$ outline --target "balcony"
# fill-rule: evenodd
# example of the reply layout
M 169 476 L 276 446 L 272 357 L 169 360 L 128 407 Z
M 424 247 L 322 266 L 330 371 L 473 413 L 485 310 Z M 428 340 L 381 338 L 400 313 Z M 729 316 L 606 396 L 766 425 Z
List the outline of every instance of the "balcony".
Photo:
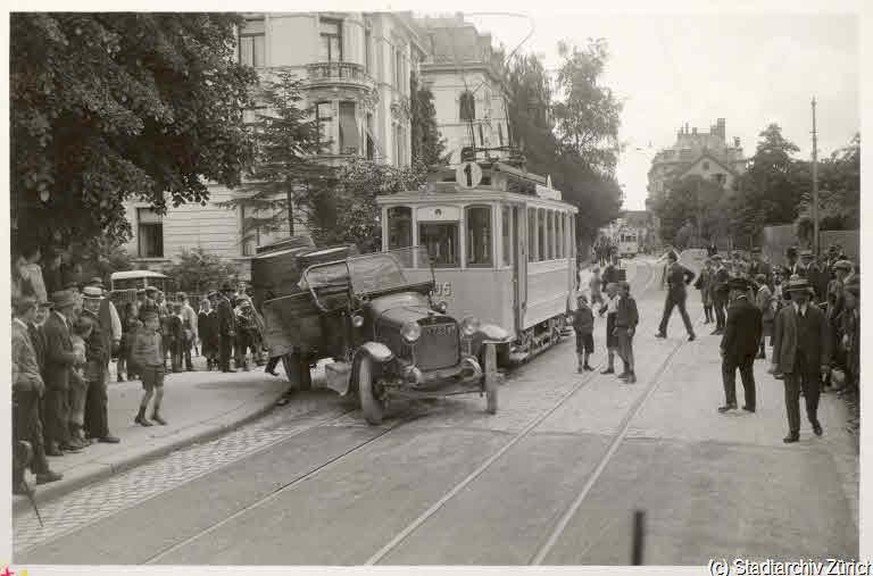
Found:
M 365 71 L 363 65 L 350 62 L 320 62 L 306 65 L 307 71 L 307 78 L 306 87 L 311 90 L 322 89 L 331 89 L 342 88 L 360 91 L 367 95 L 375 94 L 376 90 L 375 82 Z

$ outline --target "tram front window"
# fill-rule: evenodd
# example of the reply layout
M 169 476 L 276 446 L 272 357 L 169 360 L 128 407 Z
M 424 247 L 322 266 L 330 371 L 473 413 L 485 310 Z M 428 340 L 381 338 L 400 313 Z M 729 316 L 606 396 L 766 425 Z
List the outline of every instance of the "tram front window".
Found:
M 412 210 L 408 207 L 394 207 L 388 209 L 388 248 L 392 249 L 408 247 L 412 246 Z
M 426 247 L 435 267 L 450 268 L 459 266 L 459 226 L 457 222 L 448 223 L 419 223 L 419 236 L 420 244 Z
M 489 267 L 493 265 L 492 251 L 492 235 L 491 208 L 487 206 L 468 207 L 467 210 L 467 264 L 472 267 Z

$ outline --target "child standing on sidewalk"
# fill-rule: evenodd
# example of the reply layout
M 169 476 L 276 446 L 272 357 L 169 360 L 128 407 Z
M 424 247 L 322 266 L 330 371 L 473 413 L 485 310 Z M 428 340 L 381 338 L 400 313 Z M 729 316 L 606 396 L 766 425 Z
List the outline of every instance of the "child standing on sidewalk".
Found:
M 143 426 L 151 426 L 152 424 L 145 415 L 149 403 L 154 395 L 153 411 L 151 418 L 160 425 L 168 424 L 160 415 L 160 408 L 163 396 L 163 389 L 165 370 L 164 360 L 165 356 L 160 329 L 160 325 L 157 313 L 147 312 L 143 317 L 145 325 L 135 334 L 132 346 L 132 357 L 140 372 L 144 390 L 145 390 L 135 422 Z
M 593 353 L 594 349 L 593 332 L 594 319 L 592 310 L 588 305 L 586 296 L 580 293 L 577 298 L 577 308 L 574 313 L 573 326 L 576 335 L 577 373 L 594 370 L 588 363 L 589 355 Z
M 607 312 L 606 335 L 606 345 L 608 353 L 608 367 L 600 373 L 602 374 L 614 374 L 614 359 L 618 346 L 618 340 L 615 331 L 615 320 L 618 304 L 620 298 L 617 293 L 618 288 L 616 283 L 609 283 L 606 287 L 607 296 L 605 302 L 598 311 L 600 316 Z
M 77 363 L 70 369 L 70 414 L 69 425 L 71 437 L 83 445 L 87 445 L 83 431 L 86 399 L 88 386 L 85 373 L 87 342 L 93 332 L 93 323 L 88 317 L 81 317 L 74 323 L 71 339 L 73 352 L 77 359 Z

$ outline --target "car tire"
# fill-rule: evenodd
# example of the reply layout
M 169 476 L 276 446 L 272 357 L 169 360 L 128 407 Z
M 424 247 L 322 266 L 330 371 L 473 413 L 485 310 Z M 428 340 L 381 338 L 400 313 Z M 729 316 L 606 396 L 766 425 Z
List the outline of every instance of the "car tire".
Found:
M 384 406 L 382 402 L 376 395 L 373 365 L 373 360 L 364 355 L 359 361 L 357 366 L 356 375 L 358 387 L 358 393 L 364 418 L 370 425 L 378 425 L 382 423 L 384 412 Z

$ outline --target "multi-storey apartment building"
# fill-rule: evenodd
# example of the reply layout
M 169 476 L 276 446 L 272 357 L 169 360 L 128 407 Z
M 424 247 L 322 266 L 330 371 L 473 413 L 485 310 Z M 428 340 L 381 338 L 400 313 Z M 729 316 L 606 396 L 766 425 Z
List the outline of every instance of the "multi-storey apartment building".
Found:
M 725 119 L 719 118 L 716 124 L 710 128 L 709 133 L 703 133 L 694 128 L 690 131 L 687 124 L 678 131 L 676 143 L 671 147 L 660 150 L 652 161 L 652 165 L 648 173 L 648 195 L 650 201 L 660 198 L 665 192 L 667 183 L 672 179 L 695 174 L 719 183 L 728 191 L 737 177 L 745 171 L 747 161 L 744 157 L 739 138 L 734 138 L 732 145 L 727 142 L 725 128 Z
M 479 33 L 473 24 L 465 22 L 460 13 L 451 18 L 420 18 L 416 20 L 428 56 L 420 64 L 422 81 L 428 85 L 433 93 L 437 124 L 446 144 L 451 163 L 458 163 L 464 158 L 471 157 L 475 149 L 486 148 L 492 157 L 503 157 L 509 153 L 498 149 L 509 146 L 510 136 L 507 123 L 504 93 L 501 87 L 499 70 L 503 55 L 493 50 L 491 35 Z
M 325 162 L 342 162 L 355 155 L 399 166 L 410 164 L 410 74 L 417 71 L 427 52 L 410 14 L 391 12 L 370 13 L 354 12 L 290 13 L 247 14 L 238 36 L 238 56 L 242 62 L 253 66 L 262 77 L 277 69 L 287 70 L 302 78 L 307 106 L 313 109 L 326 142 L 323 157 Z M 255 246 L 270 242 L 270 236 L 262 233 L 243 241 L 243 221 L 248 215 L 242 209 L 230 210 L 218 205 L 232 197 L 233 191 L 217 185 L 211 187 L 208 205 L 193 204 L 169 209 L 165 216 L 156 215 L 145 203 L 129 203 L 126 213 L 135 233 L 127 247 L 141 267 L 160 268 L 185 249 L 200 248 L 239 263 L 242 276 L 248 276 L 248 259 L 255 254 Z M 304 222 L 295 222 L 295 233 L 302 233 Z M 247 120 L 255 120 L 255 110 L 245 112 Z M 287 235 L 287 229 L 274 235 Z

